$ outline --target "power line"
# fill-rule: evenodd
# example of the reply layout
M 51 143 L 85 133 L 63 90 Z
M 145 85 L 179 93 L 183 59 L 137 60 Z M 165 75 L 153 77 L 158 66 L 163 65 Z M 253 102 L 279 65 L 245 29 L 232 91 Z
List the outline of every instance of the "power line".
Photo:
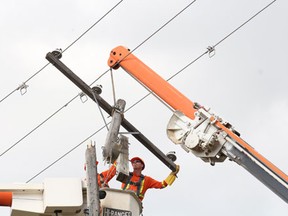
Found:
M 131 53 L 137 49 L 141 46 L 151 38 L 155 35 L 162 29 L 166 26 L 173 20 L 183 12 L 195 2 L 197 0 L 195 0 L 190 3 L 184 8 L 175 15 L 165 23 L 153 33 L 143 41 L 131 51 Z M 63 158 L 78 147 L 87 140 L 94 135 L 104 128 L 107 127 L 107 124 L 104 120 L 105 125 L 93 134 L 91 135 L 83 141 L 63 155 L 55 161 L 42 170 L 37 174 L 28 180 L 27 182 L 29 182 L 35 178 L 46 170 L 53 165 Z M 20 140 L 0 155 L 1 156 L 13 147 L 23 140 L 22 138 L 21 140 Z M 90 86 L 94 84 L 97 80 L 109 71 L 110 70 L 108 70 L 104 72 L 99 78 L 92 82 Z M 33 129 L 33 131 L 25 136 L 24 135 L 24 139 L 26 137 L 34 131 Z M 35 128 L 36 129 L 41 126 L 44 122 Z M 135 106 L 134 104 L 131 108 L 128 108 L 128 110 Z M 70 101 L 70 102 L 76 98 L 77 96 Z M 126 55 L 122 60 L 127 57 Z M 48 119 L 44 121 L 46 122 Z M 141 100 L 143 100 L 142 98 Z M 97 104 L 97 101 L 96 102 Z M 137 102 L 136 103 L 137 105 Z M 103 115 L 102 116 L 103 118 Z
M 170 19 L 163 25 L 148 37 L 141 43 L 132 50 L 131 49 L 131 53 L 133 52 L 141 46 L 146 42 L 152 37 L 156 34 L 172 21 L 187 9 L 194 3 L 197 1 L 195 0 L 191 2 L 185 7 L 181 10 L 174 16 Z M 126 56 L 121 60 L 123 60 L 128 56 Z
M 64 48 L 63 52 L 70 48 L 73 45 L 81 38 L 87 33 L 96 25 L 103 19 L 111 12 L 119 5 L 124 1 L 122 0 L 120 1 L 109 10 L 98 20 L 89 28 L 83 33 L 73 42 L 65 49 Z
M 43 169 L 28 180 L 25 182 L 27 183 L 33 180 L 34 179 L 49 168 L 58 162 L 73 151 L 79 147 L 89 139 L 96 134 L 106 127 L 106 125 L 103 126 L 95 132 L 89 136 L 81 142 L 75 146 L 67 152 L 53 162 L 47 166 Z
M 110 13 L 119 5 L 125 0 L 121 0 L 116 4 L 109 10 L 99 19 L 91 26 L 85 31 L 76 39 L 62 51 L 62 53 L 66 51 L 78 41 L 94 27 Z M 25 84 L 33 78 L 47 67 L 50 63 L 48 63 L 41 68 L 35 73 L 31 76 L 25 81 L 23 83 Z M 10 96 L 20 88 L 18 87 L 12 91 L 5 96 L 0 100 L 0 104 L 2 102 Z
M 25 135 L 12 145 L 3 152 L 0 155 L 0 157 L 7 153 L 9 151 L 14 147 L 37 129 L 46 122 L 59 112 L 76 98 L 77 98 L 78 95 L 73 98 L 51 115 L 38 125 Z M 87 33 L 97 24 L 112 11 L 122 2 L 124 1 L 122 0 L 115 5 L 99 19 L 90 27 L 75 40 L 66 48 L 62 51 L 62 53 L 66 51 L 79 40 Z M 32 79 L 34 77 L 47 67 L 50 63 L 48 63 L 44 66 L 29 78 L 23 83 L 25 83 Z M 0 103 L 10 96 L 11 95 L 16 91 L 19 90 L 19 86 L 18 88 L 9 93 L 9 94 L 2 99 L 1 99 Z M 109 71 L 106 71 L 105 73 L 101 75 L 98 79 L 95 80 L 92 84 L 98 80 L 103 75 Z
M 31 134 L 42 125 L 59 112 L 76 98 L 77 98 L 78 95 L 76 95 L 76 96 L 63 106 L 51 115 L 37 126 L 34 128 L 20 139 L 15 143 L 8 148 L 3 152 L 0 155 L 0 157 L 7 153 L 9 151 L 14 147 L 17 145 L 28 136 Z M 141 46 L 151 38 L 155 35 L 162 29 L 166 26 L 173 20 L 183 12 L 195 2 L 197 0 L 194 0 L 185 7 L 170 19 L 154 32 L 137 46 L 131 52 L 131 53 L 137 49 Z M 118 5 L 122 2 L 123 1 L 121 1 L 111 9 L 99 20 L 94 24 L 79 37 L 67 48 L 62 52 L 62 53 L 68 49 L 70 47 L 78 40 L 83 36 L 98 23 L 99 23 L 101 19 L 102 19 Z M 94 81 L 92 83 L 90 86 L 92 85 L 98 80 L 105 74 L 110 70 L 107 70 L 99 77 Z M 122 60 L 128 56 L 127 54 Z M 45 67 L 50 64 L 49 62 Z M 103 114 L 101 113 L 103 120 Z M 39 70 L 38 74 L 40 72 Z M 104 122 L 105 124 L 105 119 Z
M 35 131 L 46 122 L 54 116 L 64 108 L 75 99 L 78 95 L 77 96 L 73 98 L 67 103 L 61 107 L 47 118 L 34 128 L 21 138 L 8 148 L 3 152 L 0 155 L 0 157 L 7 153 L 9 151 L 17 145 L 27 137 Z
M 62 106 L 49 116 L 39 124 L 31 130 L 21 138 L 9 147 L 3 152 L 0 155 L 0 157 L 7 153 L 9 151 L 17 145 L 27 137 L 37 130 L 41 126 L 53 117 L 63 109 L 66 107 L 74 100 L 80 95 L 78 94 L 75 96 Z M 93 82 L 90 86 L 98 80 L 105 74 L 110 70 L 107 70 L 94 81 Z
M 245 22 L 238 27 L 234 30 L 221 40 L 214 45 L 214 47 L 218 46 L 221 43 L 237 31 L 253 19 L 262 12 L 269 7 L 274 3 L 277 1 L 275 0 L 271 2 L 255 14 Z
M 104 128 L 107 126 L 105 125 L 88 137 L 83 141 L 74 147 L 59 158 L 55 161 L 39 172 L 27 181 L 28 182 L 29 182 L 38 176 L 46 170 L 55 164 L 66 156 L 90 138 L 99 132 Z M 269 4 L 262 9 L 237 28 L 215 44 L 213 48 L 217 46 L 234 33 L 250 21 L 263 11 L 268 8 L 271 4 L 275 2 L 277 0 L 275 0 Z M 194 63 L 205 55 L 210 53 L 211 51 L 210 47 L 209 46 L 205 52 L 204 52 L 181 69 L 169 78 L 166 80 L 168 81 L 172 79 L 176 76 L 182 72 Z M 128 111 L 138 104 L 150 95 L 152 92 L 150 91 L 149 93 L 136 102 L 125 111 L 126 112 Z M 134 51 L 144 43 L 150 38 L 153 36 L 150 36 L 134 49 Z M 103 75 L 108 72 L 108 70 L 103 74 Z M 164 27 L 166 25 L 165 23 Z M 158 31 L 159 30 L 155 31 L 158 32 Z M 95 82 L 94 80 L 93 84 Z M 156 34 L 151 34 L 154 35 Z
M 255 14 L 242 24 L 215 44 L 213 47 L 209 46 L 206 51 L 201 54 L 200 55 L 185 66 L 165 81 L 169 81 L 182 72 L 194 63 L 205 55 L 210 53 L 214 51 L 215 47 L 217 46 L 233 34 L 249 22 L 266 9 L 273 4 L 276 0 L 274 0 L 267 5 Z M 144 96 L 130 107 L 124 112 L 126 112 L 130 109 L 132 108 L 149 96 L 151 94 L 153 94 L 153 92 L 148 90 L 150 92 Z M 139 80 L 137 80 L 132 76 L 137 82 Z M 125 56 L 126 58 L 129 54 L 126 56 Z

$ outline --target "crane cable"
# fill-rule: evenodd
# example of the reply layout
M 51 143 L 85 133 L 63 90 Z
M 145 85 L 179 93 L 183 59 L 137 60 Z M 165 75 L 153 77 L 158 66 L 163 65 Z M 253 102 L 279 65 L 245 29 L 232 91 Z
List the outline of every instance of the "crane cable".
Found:
M 121 0 L 116 4 L 109 10 L 99 19 L 85 31 L 69 45 L 61 52 L 64 53 L 66 51 L 78 41 L 86 34 L 95 26 L 111 12 L 119 5 L 125 0 Z M 27 80 L 23 82 L 24 83 L 9 93 L 0 100 L 0 104 L 1 103 L 15 92 L 20 89 L 20 91 L 22 86 L 28 86 L 25 84 L 29 81 L 46 68 L 50 63 L 50 62 L 46 64 L 30 77 Z
M 63 155 L 49 165 L 47 166 L 31 178 L 26 182 L 28 182 L 32 181 L 34 179 L 46 170 L 56 163 L 62 159 L 74 150 L 76 149 L 89 139 L 102 130 L 106 126 L 103 126 L 95 132 L 89 136 L 84 140 L 80 143 L 71 149 Z M 213 47 L 214 48 L 217 46 L 233 34 L 241 28 L 258 15 L 274 3 L 277 0 L 274 0 L 250 18 L 245 22 L 238 27 L 222 39 L 216 43 Z M 194 63 L 205 55 L 210 53 L 211 51 L 210 47 L 208 47 L 206 51 L 193 60 L 177 72 L 169 78 L 166 80 L 168 81 L 172 79 L 176 76 L 182 72 Z M 139 100 L 137 101 L 127 109 L 124 111 L 126 112 L 128 111 L 138 104 L 151 94 L 151 92 L 150 92 L 147 94 Z M 106 73 L 109 71 L 107 70 L 105 73 Z M 95 82 L 94 80 L 93 84 Z
M 122 61 L 135 51 L 151 38 L 155 35 L 166 26 L 182 13 L 187 9 L 194 3 L 197 1 L 195 0 L 194 0 L 187 5 L 171 18 L 159 28 L 149 36 L 141 43 L 133 49 L 125 56 L 120 60 L 119 61 L 118 63 Z M 169 106 L 156 95 L 144 85 L 138 80 L 133 76 L 130 73 L 129 75 L 131 76 L 139 83 L 145 88 L 146 88 L 148 92 L 149 90 L 149 94 L 153 94 L 156 98 L 168 108 L 171 110 L 172 110 L 170 106 Z M 116 103 L 115 95 L 114 80 L 113 82 L 112 67 L 111 70 L 111 76 L 113 91 L 114 103 Z

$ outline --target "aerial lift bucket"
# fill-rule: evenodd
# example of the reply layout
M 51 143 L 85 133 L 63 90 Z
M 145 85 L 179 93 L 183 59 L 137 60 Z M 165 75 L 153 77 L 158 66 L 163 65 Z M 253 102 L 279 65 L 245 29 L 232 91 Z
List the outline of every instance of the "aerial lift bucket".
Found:
M 102 211 L 101 216 L 120 215 L 135 216 L 139 216 L 142 212 L 142 203 L 133 191 L 128 191 L 121 190 L 117 189 L 107 188 L 103 190 L 106 192 L 106 196 L 101 202 Z

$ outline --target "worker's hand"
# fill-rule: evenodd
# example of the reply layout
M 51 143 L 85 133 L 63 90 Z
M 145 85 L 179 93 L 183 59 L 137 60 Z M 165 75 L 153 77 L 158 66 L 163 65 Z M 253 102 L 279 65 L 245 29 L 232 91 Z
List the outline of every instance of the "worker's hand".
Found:
M 176 170 L 171 172 L 165 180 L 166 183 L 170 186 L 173 184 L 177 176 L 176 175 L 179 171 L 180 170 L 180 166 L 178 165 L 176 165 Z

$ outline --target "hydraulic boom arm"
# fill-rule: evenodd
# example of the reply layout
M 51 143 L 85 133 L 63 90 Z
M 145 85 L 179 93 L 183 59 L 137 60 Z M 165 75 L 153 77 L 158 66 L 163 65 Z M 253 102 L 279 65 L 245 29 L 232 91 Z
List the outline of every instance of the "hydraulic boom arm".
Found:
M 182 146 L 187 152 L 191 152 L 205 162 L 209 162 L 213 165 L 217 162 L 223 162 L 227 157 L 243 167 L 263 183 L 286 202 L 288 203 L 288 176 L 254 149 L 250 145 L 240 138 L 240 134 L 234 130 L 232 126 L 217 116 L 211 113 L 203 107 L 191 101 L 131 53 L 130 50 L 122 46 L 119 46 L 112 50 L 107 64 L 114 69 L 122 68 L 140 82 L 152 91 L 175 110 L 175 111 L 168 124 L 167 129 L 167 135 L 174 143 Z

